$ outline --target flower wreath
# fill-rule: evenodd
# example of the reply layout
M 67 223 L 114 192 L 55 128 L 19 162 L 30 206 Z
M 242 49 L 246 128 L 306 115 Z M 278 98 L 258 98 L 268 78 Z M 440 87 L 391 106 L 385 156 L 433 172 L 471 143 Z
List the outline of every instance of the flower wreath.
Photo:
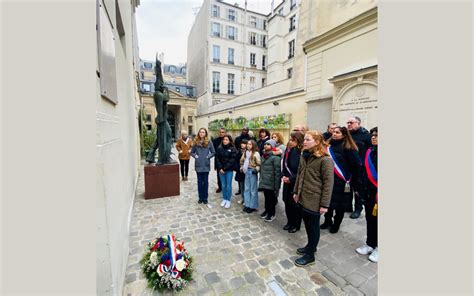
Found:
M 180 290 L 187 286 L 192 277 L 193 268 L 192 267 L 192 258 L 184 247 L 184 242 L 177 240 L 173 234 L 154 239 L 146 245 L 146 251 L 140 262 L 142 271 L 148 282 L 148 287 L 157 290 L 162 291 L 166 289 L 175 290 Z

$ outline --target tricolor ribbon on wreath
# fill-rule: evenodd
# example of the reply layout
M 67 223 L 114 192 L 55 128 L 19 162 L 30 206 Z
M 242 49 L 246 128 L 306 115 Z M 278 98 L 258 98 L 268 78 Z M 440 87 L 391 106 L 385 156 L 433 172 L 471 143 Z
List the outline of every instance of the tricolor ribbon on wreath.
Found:
M 347 179 L 344 175 L 344 173 L 342 169 L 338 163 L 337 164 L 336 158 L 335 158 L 330 146 L 328 146 L 327 149 L 328 152 L 333 161 L 334 165 L 334 171 L 335 173 L 339 178 L 345 182 L 345 187 L 344 192 L 350 192 L 350 186 L 351 176 Z
M 170 264 L 171 265 L 167 266 L 164 264 L 159 264 L 158 268 L 157 269 L 158 273 L 169 273 L 173 278 L 177 278 L 179 274 L 179 272 L 176 268 L 176 261 L 177 257 L 176 244 L 175 237 L 172 235 L 167 235 L 168 239 L 168 248 L 169 252 L 168 254 L 170 258 Z
M 369 148 L 366 153 L 365 160 L 365 166 L 368 178 L 371 183 L 377 188 L 378 188 L 378 177 L 377 172 L 373 163 L 370 157 L 371 152 L 371 148 Z M 375 200 L 375 204 L 372 213 L 373 217 L 377 215 L 378 203 L 378 189 L 377 192 Z

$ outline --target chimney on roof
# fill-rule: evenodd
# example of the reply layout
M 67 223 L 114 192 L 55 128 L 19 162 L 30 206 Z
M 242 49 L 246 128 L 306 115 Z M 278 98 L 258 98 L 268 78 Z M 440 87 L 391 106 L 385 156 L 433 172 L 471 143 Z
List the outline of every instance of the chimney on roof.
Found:
M 236 7 L 239 7 L 239 4 L 237 2 L 233 5 Z

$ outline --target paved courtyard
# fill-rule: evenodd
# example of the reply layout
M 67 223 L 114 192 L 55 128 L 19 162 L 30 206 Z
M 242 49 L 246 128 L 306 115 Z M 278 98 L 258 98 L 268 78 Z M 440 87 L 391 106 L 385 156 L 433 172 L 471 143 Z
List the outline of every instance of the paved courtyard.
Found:
M 146 287 L 146 280 L 141 272 L 139 263 L 146 243 L 157 236 L 173 232 L 178 239 L 184 240 L 188 250 L 194 258 L 194 281 L 179 295 L 377 295 L 377 264 L 368 261 L 366 256 L 359 255 L 353 250 L 365 242 L 365 221 L 364 216 L 356 220 L 350 219 L 348 212 L 338 233 L 330 234 L 328 230 L 321 230 L 321 236 L 316 257 L 316 263 L 304 268 L 295 266 L 293 260 L 299 257 L 296 253 L 296 248 L 306 245 L 306 235 L 303 224 L 301 231 L 291 234 L 281 228 L 286 222 L 281 193 L 277 207 L 277 218 L 271 223 L 266 222 L 258 216 L 261 211 L 248 214 L 243 212 L 241 206 L 235 202 L 240 196 L 233 196 L 231 209 L 220 208 L 221 194 L 216 194 L 217 182 L 215 171 L 210 172 L 209 199 L 212 209 L 197 203 L 197 184 L 193 161 L 191 159 L 189 181 L 181 181 L 181 195 L 177 196 L 150 200 L 144 200 L 144 187 L 143 168 L 139 181 L 132 215 L 129 257 L 125 280 L 124 295 L 158 295 Z M 260 210 L 264 208 L 263 194 L 259 193 Z M 233 182 L 233 194 L 237 191 L 237 183 Z

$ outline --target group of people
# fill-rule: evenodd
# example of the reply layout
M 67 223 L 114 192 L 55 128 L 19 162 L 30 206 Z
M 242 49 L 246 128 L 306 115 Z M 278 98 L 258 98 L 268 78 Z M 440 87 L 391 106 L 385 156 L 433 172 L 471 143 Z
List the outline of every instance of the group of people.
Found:
M 264 128 L 259 130 L 257 139 L 252 137 L 248 128 L 244 127 L 240 136 L 236 137 L 235 142 L 223 127 L 219 131 L 219 136 L 211 140 L 206 129 L 202 127 L 194 139 L 189 139 L 184 130 L 176 144 L 179 155 L 182 180 L 187 181 L 190 157 L 194 158 L 198 184 L 198 203 L 212 207 L 208 202 L 208 183 L 211 157 L 215 159 L 214 168 L 217 174 L 218 186 L 216 193 L 222 193 L 221 208 L 231 208 L 233 178 L 238 184 L 238 190 L 235 195 L 242 195 L 237 202 L 243 206 L 243 211 L 250 214 L 259 209 L 258 191 L 263 192 L 265 202 L 263 211 L 259 216 L 267 222 L 272 222 L 275 218 L 275 210 L 281 186 L 283 183 L 282 197 L 285 207 L 287 222 L 282 228 L 290 233 L 298 232 L 303 221 L 309 243 L 295 251 L 302 256 L 294 261 L 297 266 L 305 266 L 314 262 L 321 229 L 329 229 L 329 233 L 338 233 L 344 217 L 344 213 L 350 211 L 353 219 L 359 218 L 364 205 L 367 225 L 367 237 L 366 244 L 356 249 L 357 253 L 368 256 L 369 261 L 378 262 L 377 235 L 377 143 L 378 131 L 377 127 L 368 131 L 360 125 L 362 120 L 356 116 L 347 119 L 347 126 L 340 126 L 332 122 L 325 133 L 309 130 L 305 125 L 298 125 L 293 130 L 285 146 L 282 134 L 276 132 L 272 133 Z M 324 214 L 324 222 L 320 225 L 320 218 Z

